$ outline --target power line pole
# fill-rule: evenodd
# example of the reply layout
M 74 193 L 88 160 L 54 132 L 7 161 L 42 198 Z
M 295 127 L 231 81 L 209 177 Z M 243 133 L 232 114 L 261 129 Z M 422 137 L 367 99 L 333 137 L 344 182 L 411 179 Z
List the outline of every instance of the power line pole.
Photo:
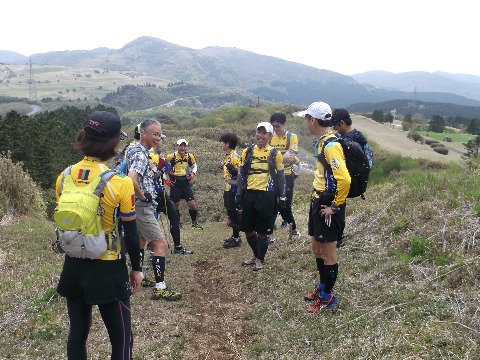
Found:
M 29 59 L 29 81 L 28 79 L 29 87 L 29 101 L 34 102 L 38 101 L 37 100 L 37 95 L 35 82 L 33 72 L 31 57 Z

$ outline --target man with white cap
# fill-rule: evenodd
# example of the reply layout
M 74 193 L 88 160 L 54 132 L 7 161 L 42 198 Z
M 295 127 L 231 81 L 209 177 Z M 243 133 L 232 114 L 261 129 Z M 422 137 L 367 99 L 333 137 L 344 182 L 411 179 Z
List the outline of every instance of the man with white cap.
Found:
M 170 188 L 170 198 L 180 219 L 179 207 L 181 198 L 185 200 L 188 207 L 193 229 L 203 230 L 202 226 L 197 221 L 197 211 L 192 189 L 191 184 L 196 179 L 197 167 L 194 155 L 188 152 L 188 141 L 184 138 L 177 140 L 176 145 L 177 151 L 166 156 L 166 160 L 171 164 L 171 169 L 169 173 L 169 179 L 165 182 Z
M 254 257 L 243 262 L 244 266 L 253 265 L 253 271 L 262 270 L 269 243 L 268 237 L 273 231 L 273 213 L 275 205 L 275 187 L 279 188 L 279 207 L 286 207 L 286 195 L 283 159 L 281 152 L 269 145 L 274 132 L 272 125 L 268 122 L 262 122 L 257 125 L 256 132 L 256 145 L 243 149 L 237 182 L 237 191 L 235 202 L 237 209 L 241 214 L 241 230 L 245 232 L 246 239 L 253 252 Z
M 308 128 L 311 134 L 317 137 L 314 147 L 314 152 L 317 158 L 316 169 L 314 176 L 312 197 L 309 211 L 308 230 L 311 240 L 312 250 L 316 258 L 317 267 L 320 277 L 320 282 L 312 292 L 305 295 L 305 300 L 313 302 L 312 306 L 308 307 L 307 311 L 314 313 L 321 311 L 335 310 L 338 306 L 338 298 L 333 289 L 338 273 L 337 250 L 336 246 L 338 237 L 345 225 L 345 214 L 346 198 L 349 191 L 351 179 L 345 163 L 345 157 L 341 144 L 334 141 L 336 137 L 330 128 L 331 124 L 332 111 L 329 105 L 323 102 L 314 102 L 304 111 L 297 114 L 304 117 Z

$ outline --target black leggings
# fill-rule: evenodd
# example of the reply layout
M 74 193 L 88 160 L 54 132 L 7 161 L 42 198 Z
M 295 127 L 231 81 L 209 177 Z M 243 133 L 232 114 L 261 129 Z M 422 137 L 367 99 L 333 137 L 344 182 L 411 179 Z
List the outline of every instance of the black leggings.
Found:
M 127 299 L 98 306 L 102 318 L 110 338 L 112 350 L 111 359 L 132 359 L 133 336 L 131 330 L 130 298 Z M 82 298 L 72 299 L 67 297 L 67 307 L 70 320 L 70 330 L 67 343 L 67 356 L 69 360 L 86 360 L 87 356 L 86 345 L 87 339 L 92 322 L 92 311 L 93 305 L 88 305 L 84 303 Z

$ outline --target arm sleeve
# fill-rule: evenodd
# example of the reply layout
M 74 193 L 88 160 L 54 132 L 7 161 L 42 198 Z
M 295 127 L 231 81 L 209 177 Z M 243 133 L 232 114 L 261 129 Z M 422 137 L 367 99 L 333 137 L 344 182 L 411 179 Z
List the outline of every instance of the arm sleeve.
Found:
M 198 168 L 196 163 L 194 163 L 191 167 L 191 172 L 195 173 L 196 175 L 197 173 Z
M 277 175 L 276 173 L 279 190 L 279 197 L 284 198 L 286 197 L 286 182 L 284 172 L 284 170 L 277 170 Z
M 132 269 L 134 271 L 141 271 L 140 264 L 140 253 L 139 244 L 136 226 L 136 221 L 132 220 L 130 221 L 123 221 L 124 234 L 127 251 L 130 258 Z

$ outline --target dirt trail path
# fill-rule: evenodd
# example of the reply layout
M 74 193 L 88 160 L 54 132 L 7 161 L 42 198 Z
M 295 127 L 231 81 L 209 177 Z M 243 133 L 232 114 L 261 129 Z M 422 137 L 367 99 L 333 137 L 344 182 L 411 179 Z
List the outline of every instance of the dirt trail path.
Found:
M 447 156 L 434 152 L 429 145 L 417 143 L 407 138 L 407 134 L 402 131 L 398 126 L 394 129 L 388 125 L 383 125 L 363 116 L 356 115 L 352 115 L 353 127 L 362 132 L 366 135 L 368 139 L 373 141 L 381 147 L 386 149 L 391 152 L 400 154 L 400 155 L 413 158 L 420 158 L 443 162 L 456 161 L 463 161 L 460 153 L 463 147 L 461 144 L 454 144 L 441 141 L 447 148 L 451 148 Z

